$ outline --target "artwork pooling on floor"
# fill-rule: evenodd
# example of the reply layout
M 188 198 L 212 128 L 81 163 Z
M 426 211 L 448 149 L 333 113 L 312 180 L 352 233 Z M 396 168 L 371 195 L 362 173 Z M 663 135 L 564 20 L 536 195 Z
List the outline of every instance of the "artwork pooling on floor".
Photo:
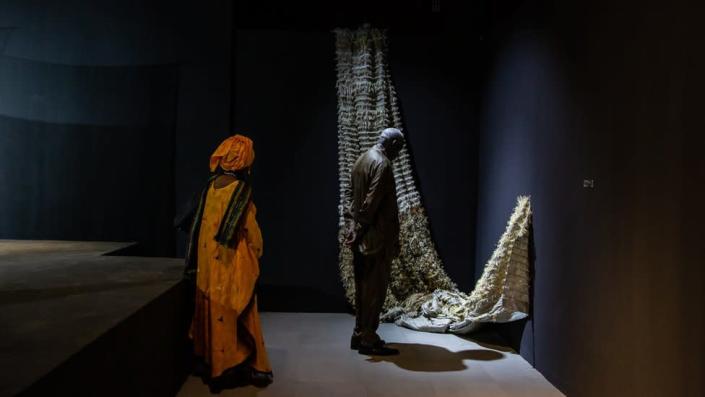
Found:
M 513 321 L 528 316 L 528 293 L 528 239 L 531 211 L 529 197 L 519 197 L 517 205 L 505 231 L 474 290 L 468 294 L 461 292 L 446 273 L 431 236 L 429 224 L 415 181 L 413 165 L 408 149 L 404 147 L 394 165 L 394 172 L 400 224 L 400 254 L 392 263 L 391 279 L 385 302 L 383 319 L 414 329 L 436 332 L 466 333 L 472 331 L 481 323 Z M 345 217 L 351 190 L 350 172 L 356 160 L 376 143 L 381 131 L 389 126 L 404 131 L 399 105 L 387 60 L 388 44 L 385 31 L 366 25 L 356 30 L 340 29 L 335 30 L 338 112 L 339 229 L 339 264 L 341 279 L 349 302 L 354 305 L 355 292 L 352 250 L 345 243 L 345 233 L 351 227 Z

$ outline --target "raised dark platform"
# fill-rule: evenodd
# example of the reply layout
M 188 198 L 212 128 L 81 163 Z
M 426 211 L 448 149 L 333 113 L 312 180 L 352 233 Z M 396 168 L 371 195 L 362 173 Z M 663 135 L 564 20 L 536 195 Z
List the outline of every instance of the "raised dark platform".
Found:
M 180 281 L 183 264 L 181 259 L 110 256 L 104 254 L 127 248 L 130 243 L 0 240 L 0 359 L 0 395 L 173 395 L 184 376 L 187 359 L 184 354 L 187 321 L 187 289 Z

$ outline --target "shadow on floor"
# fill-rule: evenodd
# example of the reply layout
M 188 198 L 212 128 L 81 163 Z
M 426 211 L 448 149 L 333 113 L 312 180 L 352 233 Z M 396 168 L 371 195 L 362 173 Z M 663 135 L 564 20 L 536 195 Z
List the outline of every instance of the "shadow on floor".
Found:
M 396 356 L 372 356 L 367 361 L 375 363 L 380 362 L 389 362 L 394 364 L 403 369 L 418 372 L 443 372 L 460 371 L 468 369 L 463 360 L 486 361 L 498 360 L 504 358 L 504 354 L 493 350 L 473 349 L 454 352 L 438 346 L 412 343 L 413 344 L 397 343 L 388 345 L 400 350 L 400 354 Z
M 214 386 L 202 380 L 202 383 L 208 388 L 210 395 L 223 395 L 230 396 L 235 395 L 239 397 L 255 397 L 262 391 L 266 390 L 266 387 L 260 388 L 253 386 L 248 383 L 235 380 L 228 380 L 221 383 L 216 386 Z
M 504 338 L 491 327 L 485 326 L 479 330 L 467 335 L 456 335 L 457 337 L 477 344 L 482 347 L 507 353 L 517 353 Z

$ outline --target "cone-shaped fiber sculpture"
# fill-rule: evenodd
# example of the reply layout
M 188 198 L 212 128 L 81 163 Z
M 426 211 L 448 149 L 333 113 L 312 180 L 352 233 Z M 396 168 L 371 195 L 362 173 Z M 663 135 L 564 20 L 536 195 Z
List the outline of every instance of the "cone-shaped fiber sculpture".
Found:
M 531 210 L 528 197 L 520 197 L 506 229 L 474 290 L 469 294 L 460 292 L 444 271 L 431 236 L 427 219 L 414 181 L 412 164 L 408 151 L 405 147 L 394 164 L 394 169 L 401 229 L 400 237 L 401 251 L 399 257 L 393 261 L 391 279 L 385 304 L 386 312 L 383 319 L 414 329 L 436 332 L 468 333 L 484 322 L 506 322 L 526 317 L 528 310 L 528 239 Z M 403 129 L 397 98 L 386 59 L 387 45 L 385 32 L 365 26 L 357 30 L 336 30 L 337 85 L 338 99 L 338 159 L 340 191 L 339 216 L 340 273 L 348 300 L 354 304 L 355 291 L 351 250 L 343 244 L 344 232 L 347 228 L 344 212 L 349 205 L 351 185 L 351 170 L 357 158 L 375 144 L 381 131 L 389 127 Z
M 392 83 L 386 57 L 387 45 L 385 32 L 365 26 L 357 30 L 336 29 L 337 82 L 338 100 L 338 162 L 340 190 L 339 216 L 340 272 L 348 300 L 354 304 L 354 286 L 351 250 L 342 243 L 345 227 L 343 214 L 351 188 L 350 173 L 356 159 L 375 144 L 381 131 L 389 127 L 403 129 L 396 93 Z M 398 258 L 393 261 L 391 281 L 384 307 L 390 308 L 399 304 L 415 293 L 428 293 L 440 288 L 453 291 L 457 288 L 444 271 L 431 236 L 428 223 L 413 176 L 413 169 L 408 150 L 404 147 L 394 165 L 401 230 L 400 236 L 401 252 Z

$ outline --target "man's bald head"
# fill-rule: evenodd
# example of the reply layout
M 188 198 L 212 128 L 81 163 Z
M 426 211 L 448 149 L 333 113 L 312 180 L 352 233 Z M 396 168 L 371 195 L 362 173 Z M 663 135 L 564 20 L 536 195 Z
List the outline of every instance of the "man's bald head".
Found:
M 378 144 L 384 147 L 386 153 L 388 158 L 393 161 L 398 155 L 400 151 L 404 144 L 404 136 L 402 132 L 396 128 L 388 128 L 383 130 L 378 139 Z

